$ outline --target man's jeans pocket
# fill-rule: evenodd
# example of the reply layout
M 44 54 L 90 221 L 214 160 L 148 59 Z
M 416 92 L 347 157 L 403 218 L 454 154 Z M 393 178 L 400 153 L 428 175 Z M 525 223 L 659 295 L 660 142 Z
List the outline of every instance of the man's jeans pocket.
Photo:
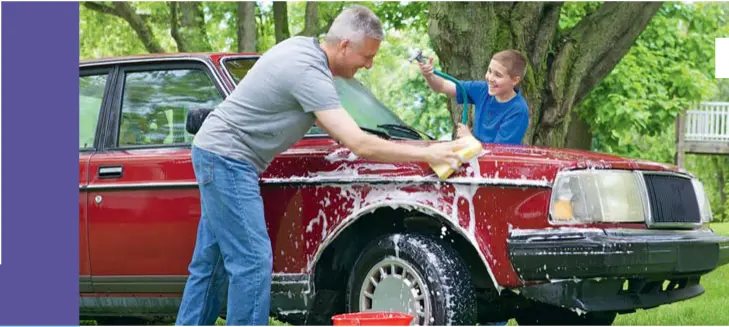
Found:
M 212 154 L 193 146 L 192 148 L 191 157 L 196 180 L 199 186 L 206 185 L 210 183 L 214 180 L 214 171 L 213 158 Z

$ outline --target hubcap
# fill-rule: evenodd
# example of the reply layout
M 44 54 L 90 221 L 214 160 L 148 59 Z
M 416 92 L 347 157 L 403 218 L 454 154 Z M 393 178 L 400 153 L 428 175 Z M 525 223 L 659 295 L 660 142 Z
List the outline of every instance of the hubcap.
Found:
M 389 257 L 375 264 L 366 276 L 360 292 L 359 303 L 359 311 L 371 311 L 402 312 L 414 315 L 413 324 L 418 325 L 431 324 L 431 305 L 427 287 L 421 275 L 407 262 L 399 258 Z

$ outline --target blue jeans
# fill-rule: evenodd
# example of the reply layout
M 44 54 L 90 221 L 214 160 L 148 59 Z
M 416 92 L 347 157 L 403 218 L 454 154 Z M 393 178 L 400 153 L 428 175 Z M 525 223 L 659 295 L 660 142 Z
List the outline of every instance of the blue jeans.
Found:
M 268 325 L 272 263 L 272 249 L 264 217 L 263 202 L 261 198 L 257 172 L 251 164 L 227 158 L 192 146 L 192 163 L 200 192 L 201 214 L 194 251 L 189 266 L 189 273 L 175 325 L 213 325 L 220 313 L 226 284 L 228 284 L 226 321 L 228 325 Z

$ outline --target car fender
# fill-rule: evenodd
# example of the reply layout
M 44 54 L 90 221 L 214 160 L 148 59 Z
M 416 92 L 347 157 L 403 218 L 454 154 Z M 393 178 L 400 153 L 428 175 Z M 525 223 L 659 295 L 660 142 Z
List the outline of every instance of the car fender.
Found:
M 503 288 L 497 282 L 491 267 L 481 250 L 473 236 L 464 228 L 450 219 L 445 218 L 449 216 L 444 212 L 435 208 L 431 205 L 411 200 L 384 200 L 367 204 L 348 216 L 339 223 L 336 228 L 329 232 L 326 238 L 321 242 L 312 258 L 308 261 L 307 268 L 308 272 L 313 272 L 314 268 L 324 252 L 339 236 L 343 232 L 359 219 L 364 216 L 381 208 L 399 208 L 418 211 L 426 214 L 444 224 L 468 241 L 478 254 L 482 264 L 486 267 L 490 278 L 496 290 L 500 292 Z

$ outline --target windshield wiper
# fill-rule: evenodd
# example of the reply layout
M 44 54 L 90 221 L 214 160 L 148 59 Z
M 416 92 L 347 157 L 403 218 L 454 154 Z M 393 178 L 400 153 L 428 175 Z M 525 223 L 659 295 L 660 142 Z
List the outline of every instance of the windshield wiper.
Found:
M 365 127 L 360 126 L 360 130 L 361 129 L 366 132 L 380 136 L 384 137 L 383 138 L 388 140 L 392 138 L 392 136 L 388 133 L 384 131 L 379 130 Z
M 405 125 L 393 124 L 379 124 L 381 125 L 377 125 L 377 127 L 386 129 L 387 130 L 395 130 L 407 133 L 416 137 L 421 140 L 424 134 L 428 139 L 433 140 L 435 139 L 429 135 L 422 133 L 422 134 L 418 131 L 409 126 Z

